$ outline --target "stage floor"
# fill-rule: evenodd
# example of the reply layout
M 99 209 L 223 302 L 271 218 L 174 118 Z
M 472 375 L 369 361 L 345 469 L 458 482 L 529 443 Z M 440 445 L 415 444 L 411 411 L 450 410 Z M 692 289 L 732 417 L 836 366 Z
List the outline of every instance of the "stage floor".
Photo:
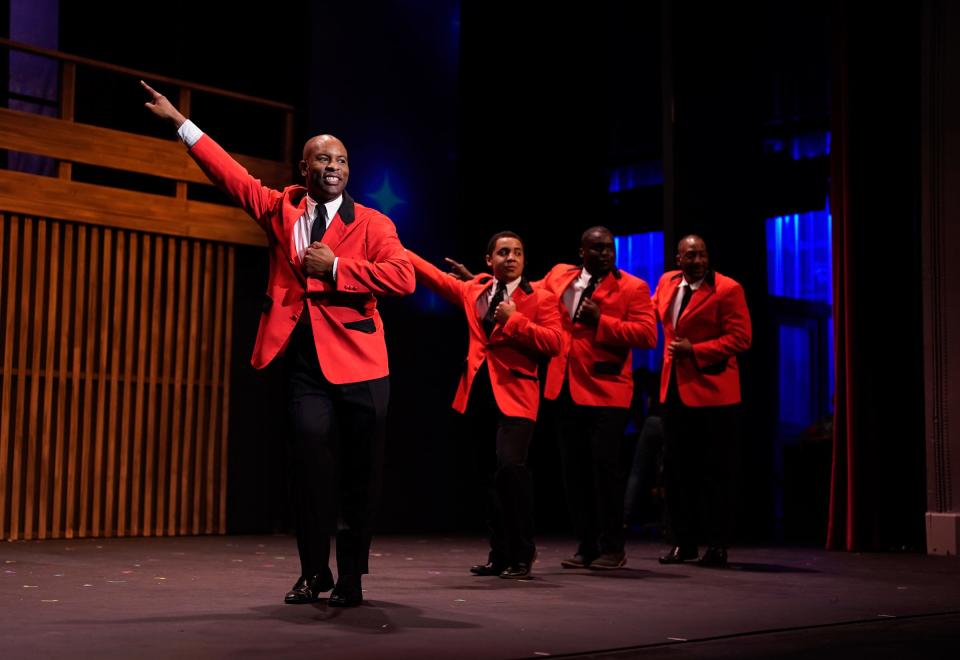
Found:
M 960 560 L 954 557 L 826 552 L 819 549 L 775 548 L 733 548 L 729 570 L 699 568 L 694 565 L 661 566 L 656 559 L 665 548 L 658 543 L 630 542 L 626 569 L 610 572 L 562 569 L 558 562 L 574 549 L 569 538 L 539 538 L 539 558 L 531 580 L 515 581 L 469 575 L 467 567 L 486 558 L 485 540 L 478 537 L 407 535 L 375 538 L 370 575 L 364 578 L 365 604 L 354 609 L 328 609 L 324 600 L 314 605 L 285 606 L 281 599 L 299 574 L 294 538 L 287 536 L 243 536 L 13 542 L 0 544 L 0 658 L 286 658 L 533 658 L 555 656 L 607 658 L 788 657 L 956 658 L 960 652 Z

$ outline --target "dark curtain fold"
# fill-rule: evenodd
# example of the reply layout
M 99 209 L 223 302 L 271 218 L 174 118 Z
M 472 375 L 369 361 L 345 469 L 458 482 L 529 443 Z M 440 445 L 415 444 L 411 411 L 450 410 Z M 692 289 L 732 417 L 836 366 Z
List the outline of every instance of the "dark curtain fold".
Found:
M 835 389 L 834 441 L 827 548 L 850 551 L 922 549 L 925 506 L 919 210 L 919 8 L 903 1 L 887 8 L 839 2 L 833 16 L 833 90 L 831 126 L 831 210 L 833 218 Z

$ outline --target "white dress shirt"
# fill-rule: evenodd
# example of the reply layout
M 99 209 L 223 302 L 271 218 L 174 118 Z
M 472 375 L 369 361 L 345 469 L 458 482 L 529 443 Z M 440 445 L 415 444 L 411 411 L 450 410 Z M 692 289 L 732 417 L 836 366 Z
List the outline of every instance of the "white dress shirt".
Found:
M 567 309 L 572 321 L 584 289 L 588 286 L 592 276 L 585 267 L 582 268 L 580 276 L 571 283 L 564 292 L 562 298 L 564 304 Z
M 701 279 L 693 283 L 689 283 L 684 279 L 682 280 L 675 293 L 672 309 L 671 317 L 674 328 L 676 327 L 679 312 L 683 297 L 683 289 L 688 286 L 692 292 L 697 290 L 703 282 L 704 278 Z

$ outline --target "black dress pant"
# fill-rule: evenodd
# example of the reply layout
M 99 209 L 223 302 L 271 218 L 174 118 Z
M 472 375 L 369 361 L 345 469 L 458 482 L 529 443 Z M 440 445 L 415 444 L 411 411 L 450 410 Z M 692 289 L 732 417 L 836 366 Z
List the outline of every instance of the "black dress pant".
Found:
M 685 406 L 680 400 L 675 381 L 672 376 L 663 413 L 664 435 L 663 465 L 668 527 L 673 544 L 693 548 L 699 544 L 727 548 L 733 532 L 739 462 L 739 405 L 704 407 Z
M 354 577 L 367 573 L 372 524 L 380 493 L 389 388 L 389 378 L 336 385 L 327 380 L 319 365 L 310 324 L 306 312 L 292 335 L 285 356 L 289 411 L 292 427 L 290 459 L 296 514 L 297 541 L 302 575 L 308 576 L 328 572 L 330 536 L 336 534 L 336 554 L 339 578 Z
M 478 371 L 472 386 L 466 414 L 468 433 L 473 447 L 474 463 L 478 480 L 484 493 L 485 516 L 490 538 L 489 561 L 499 565 L 514 565 L 519 562 L 531 563 L 535 554 L 533 496 L 532 478 L 526 463 L 534 430 L 535 422 L 526 418 L 506 416 L 499 409 L 494 398 L 487 365 L 483 364 Z
M 620 452 L 623 435 L 630 409 L 622 408 L 578 405 L 572 400 L 566 382 L 558 399 L 557 427 L 566 495 L 578 544 L 578 553 L 591 560 L 602 554 L 622 554 L 624 550 L 623 516 L 624 494 L 620 468 Z

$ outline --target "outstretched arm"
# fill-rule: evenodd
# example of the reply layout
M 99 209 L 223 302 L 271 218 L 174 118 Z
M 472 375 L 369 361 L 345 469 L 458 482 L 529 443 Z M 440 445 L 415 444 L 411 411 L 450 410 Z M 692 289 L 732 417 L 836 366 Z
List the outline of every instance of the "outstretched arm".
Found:
M 186 122 L 187 118 L 164 96 L 155 90 L 142 80 L 140 82 L 143 89 L 151 96 L 151 100 L 143 104 L 147 109 L 156 116 L 171 123 L 175 129 L 179 129 L 182 124 Z
M 278 192 L 263 186 L 214 141 L 204 134 L 191 122 L 164 96 L 144 82 L 140 81 L 142 87 L 150 96 L 150 100 L 144 104 L 145 108 L 157 117 L 168 122 L 177 129 L 189 150 L 189 154 L 197 163 L 210 181 L 222 189 L 267 231 L 271 231 L 265 219 L 265 215 L 273 210 L 282 195 Z
M 462 298 L 466 283 L 447 274 L 407 248 L 406 253 L 415 270 L 417 282 L 426 286 L 454 304 L 462 304 Z

